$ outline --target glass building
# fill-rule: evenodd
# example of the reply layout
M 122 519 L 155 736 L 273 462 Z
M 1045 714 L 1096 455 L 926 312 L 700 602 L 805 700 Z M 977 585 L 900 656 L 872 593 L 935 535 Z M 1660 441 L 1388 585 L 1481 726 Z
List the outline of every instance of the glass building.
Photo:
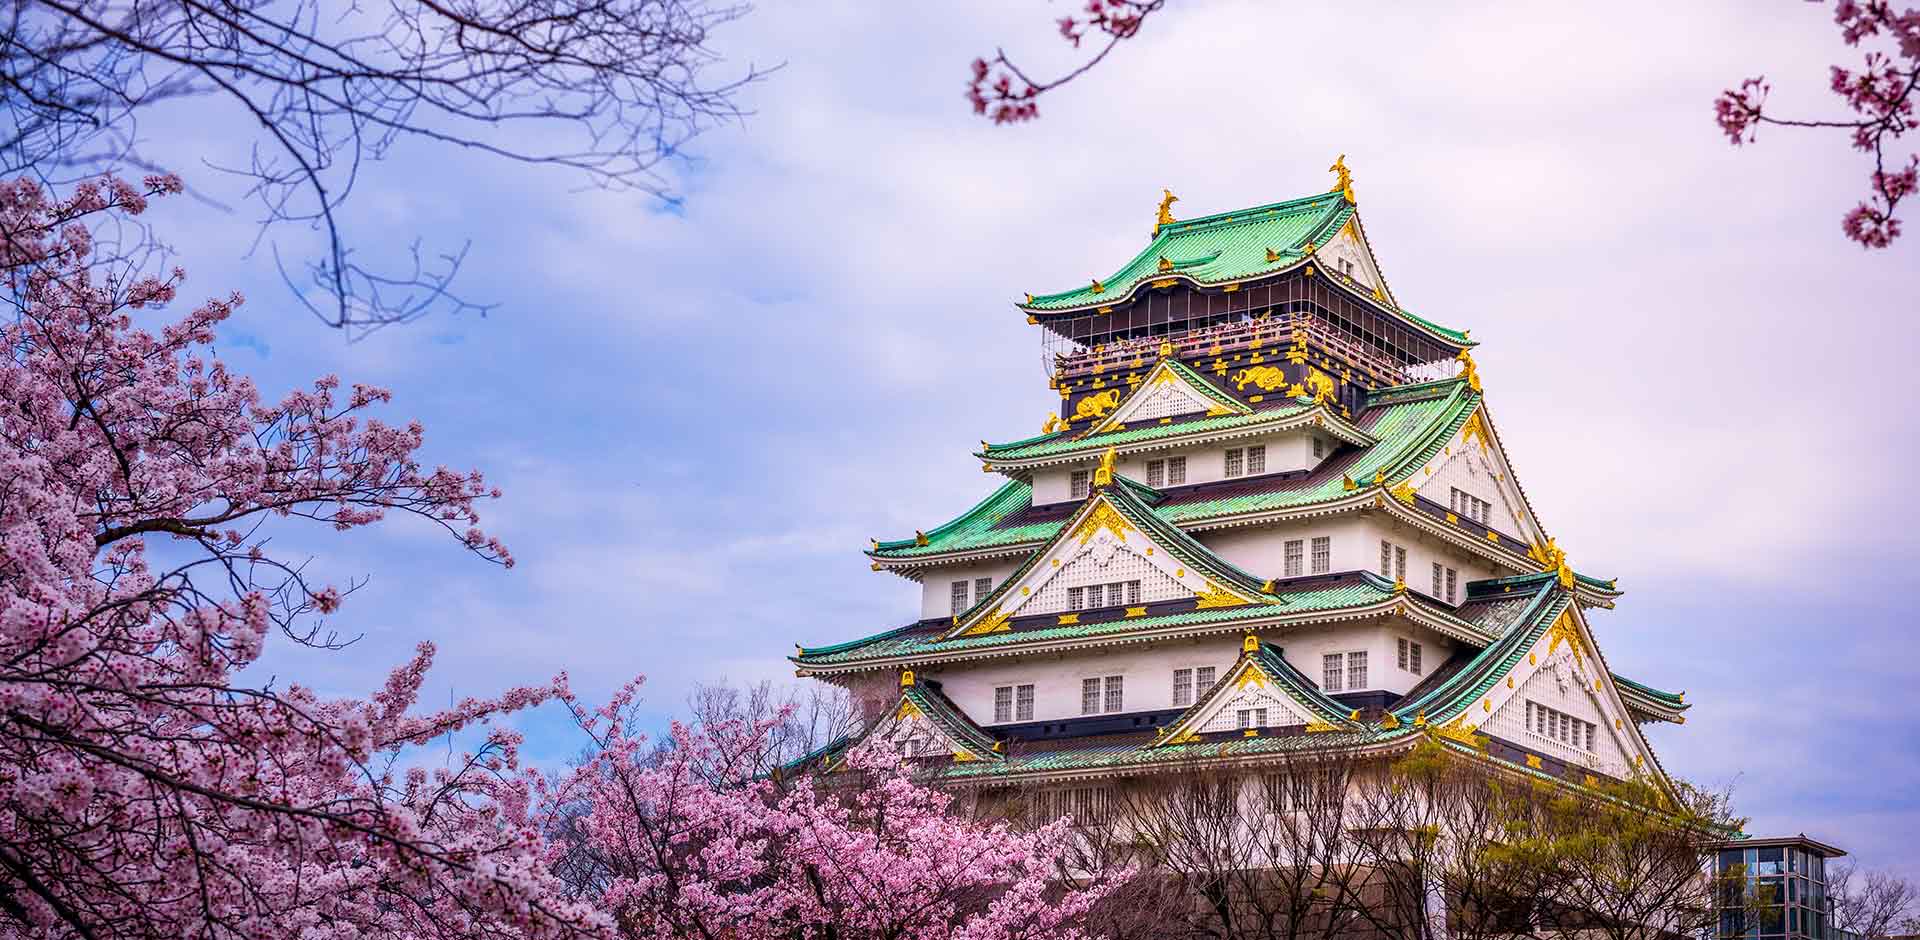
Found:
M 1800 835 L 1790 837 L 1737 839 L 1717 845 L 1713 873 L 1722 881 L 1720 918 L 1717 936 L 1722 940 L 1750 938 L 1757 940 L 1848 940 L 1846 932 L 1833 929 L 1826 877 L 1826 860 L 1846 855 L 1843 850 Z

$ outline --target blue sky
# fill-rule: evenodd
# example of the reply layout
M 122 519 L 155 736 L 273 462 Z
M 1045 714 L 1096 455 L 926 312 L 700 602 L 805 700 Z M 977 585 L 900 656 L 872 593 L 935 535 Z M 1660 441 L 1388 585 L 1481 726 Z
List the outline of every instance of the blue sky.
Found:
M 990 487 L 966 452 L 978 441 L 1032 434 L 1050 406 L 1035 333 L 1009 304 L 1024 292 L 1058 291 L 1115 268 L 1142 245 L 1163 185 L 1188 217 L 1324 190 L 1332 157 L 1346 153 L 1367 227 L 1397 296 L 1427 317 L 1473 330 L 1494 416 L 1540 517 L 1585 573 L 1618 577 L 1628 596 L 1593 622 L 1613 666 L 1696 702 L 1688 725 L 1653 731 L 1667 768 L 1712 786 L 1732 783 L 1757 832 L 1808 831 L 1876 864 L 1916 867 L 1899 852 L 1920 828 L 1920 747 L 1906 730 L 1920 682 L 1905 605 L 1917 512 L 1904 479 L 1920 423 L 1905 391 L 1919 338 L 1920 232 L 1876 254 L 1842 240 L 1839 219 L 1861 191 L 1866 165 L 1837 138 L 1763 132 L 1759 147 L 1730 149 L 1712 122 L 1711 101 L 1723 86 L 1764 70 L 1782 106 L 1827 111 L 1826 64 L 1854 61 L 1814 4 L 1627 4 L 1509 10 L 1202 2 L 1177 5 L 1088 79 L 1047 100 L 1040 124 L 999 130 L 971 117 L 959 95 L 969 59 L 997 44 L 1061 63 L 1045 5 L 1006 0 L 974 4 L 770 4 L 714 41 L 731 62 L 788 63 L 747 97 L 754 116 L 701 138 L 672 172 L 681 205 L 579 189 L 579 179 L 442 150 L 404 149 L 366 174 L 348 216 L 363 254 L 473 241 L 464 289 L 500 306 L 488 316 L 435 317 L 349 346 L 296 308 L 254 236 L 245 204 L 201 163 L 244 152 L 254 133 L 237 115 L 203 102 L 147 123 L 158 152 L 235 212 L 177 199 L 153 213 L 191 273 L 185 297 L 244 290 L 251 300 L 223 334 L 223 355 L 274 391 L 329 371 L 396 389 L 394 413 L 426 422 L 429 461 L 481 466 L 508 494 L 486 516 L 521 561 L 511 572 L 480 564 L 416 524 L 348 537 L 288 532 L 281 542 L 339 580 L 369 576 L 337 622 L 362 642 L 324 658 L 280 652 L 269 667 L 334 692 L 366 692 L 423 637 L 442 646 L 431 696 L 480 694 L 566 670 L 589 696 L 645 672 L 652 706 L 671 712 L 694 680 L 788 677 L 791 646 L 861 636 L 915 617 L 915 585 L 867 570 L 861 547 L 951 518 Z M 539 756 L 560 759 L 578 747 L 550 714 L 523 717 Z M 298 251 L 305 233 L 280 231 L 282 251 Z

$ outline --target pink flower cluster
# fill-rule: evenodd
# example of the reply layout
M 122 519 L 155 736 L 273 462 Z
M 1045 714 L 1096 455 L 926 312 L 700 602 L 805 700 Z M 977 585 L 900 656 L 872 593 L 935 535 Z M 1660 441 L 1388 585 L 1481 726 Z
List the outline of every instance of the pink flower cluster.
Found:
M 1758 125 L 1846 129 L 1855 149 L 1874 155 L 1868 198 L 1844 215 L 1843 229 L 1847 237 L 1869 248 L 1885 248 L 1902 233 L 1897 206 L 1920 186 L 1920 153 L 1909 155 L 1903 166 L 1889 149 L 1916 126 L 1915 100 L 1920 91 L 1920 8 L 1896 12 L 1888 0 L 1840 0 L 1835 6 L 1835 20 L 1847 44 L 1856 46 L 1870 38 L 1885 37 L 1892 51 L 1869 51 L 1864 58 L 1864 69 L 1856 71 L 1836 66 L 1830 72 L 1830 90 L 1844 101 L 1854 117 L 1836 121 L 1793 120 L 1774 117 L 1764 107 L 1769 87 L 1762 78 L 1747 79 L 1736 89 L 1725 90 L 1715 104 L 1717 122 L 1734 145 L 1753 142 Z
M 149 938 L 556 937 L 605 928 L 596 910 L 562 899 L 544 858 L 513 736 L 498 731 L 453 767 L 397 770 L 405 748 L 565 692 L 563 680 L 426 715 L 410 715 L 434 652 L 426 645 L 369 700 L 326 700 L 303 686 L 256 688 L 237 677 L 276 632 L 311 641 L 342 597 L 269 551 L 268 535 L 285 519 L 305 519 L 348 530 L 398 510 L 436 520 L 482 557 L 507 562 L 505 549 L 477 529 L 476 501 L 494 495 L 478 474 L 419 467 L 420 426 L 393 426 L 361 414 L 389 395 L 363 386 L 343 395 L 331 376 L 270 404 L 206 348 L 241 298 L 214 299 L 154 331 L 135 327 L 135 314 L 173 300 L 183 275 L 137 275 L 118 259 L 100 256 L 89 222 L 143 210 L 149 197 L 180 191 L 177 178 L 151 177 L 140 187 L 116 179 L 80 185 L 64 200 L 23 179 L 0 183 L 0 265 L 16 308 L 0 334 L 9 355 L 0 365 L 0 734 L 0 936 Z
M 830 771 L 777 779 L 753 778 L 747 773 L 774 723 L 735 721 L 696 730 L 676 723 L 668 747 L 652 751 L 620 719 L 638 686 L 630 685 L 612 703 L 592 713 L 575 711 L 599 746 L 593 756 L 570 775 L 542 783 L 541 805 L 550 830 L 570 833 L 551 846 L 551 864 L 610 916 L 624 939 L 719 937 L 748 940 L 800 937 L 885 937 L 903 940 L 1082 939 L 1085 915 L 1112 889 L 1107 877 L 1076 884 L 1064 869 L 1071 832 L 1063 819 L 1031 833 L 961 814 L 952 795 L 916 782 L 890 750 L 860 747 L 833 761 Z

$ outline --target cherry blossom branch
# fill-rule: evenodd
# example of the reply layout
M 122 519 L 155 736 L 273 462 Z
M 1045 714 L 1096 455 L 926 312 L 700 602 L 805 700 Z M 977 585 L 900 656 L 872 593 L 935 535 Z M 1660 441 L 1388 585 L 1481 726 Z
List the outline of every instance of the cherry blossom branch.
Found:
M 1900 203 L 1920 189 L 1920 152 L 1908 155 L 1902 166 L 1895 151 L 1902 137 L 1916 127 L 1915 102 L 1920 93 L 1920 10 L 1910 9 L 1896 14 L 1889 0 L 1838 0 L 1834 18 L 1848 46 L 1858 46 L 1869 37 L 1885 37 L 1893 51 L 1868 51 L 1861 72 L 1832 66 L 1829 87 L 1857 117 L 1849 120 L 1816 120 L 1779 117 L 1765 109 L 1771 87 L 1763 76 L 1746 79 L 1738 87 L 1725 90 L 1715 104 L 1717 121 L 1733 146 L 1755 142 L 1759 126 L 1847 130 L 1854 148 L 1874 155 L 1868 197 L 1845 215 L 1842 226 L 1847 237 L 1867 248 L 1885 248 L 1901 235 L 1902 225 L 1896 213 Z
M 1089 36 L 1105 37 L 1096 52 L 1077 67 L 1053 80 L 1035 80 L 1009 58 L 1003 49 L 996 49 L 993 59 L 976 58 L 966 96 L 976 114 L 990 118 L 996 125 L 1028 121 L 1038 118 L 1038 97 L 1077 79 L 1101 63 L 1118 44 L 1137 35 L 1146 18 L 1163 8 L 1167 0 L 1087 0 L 1083 15 L 1062 17 L 1057 23 L 1061 37 L 1078 50 Z

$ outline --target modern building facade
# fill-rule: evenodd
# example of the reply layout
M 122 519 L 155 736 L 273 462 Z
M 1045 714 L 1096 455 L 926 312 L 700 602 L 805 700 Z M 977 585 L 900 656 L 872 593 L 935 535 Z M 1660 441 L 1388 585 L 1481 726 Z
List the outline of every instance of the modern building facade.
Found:
M 1066 805 L 1096 806 L 1112 779 L 1197 762 L 1252 769 L 1314 751 L 1390 757 L 1427 738 L 1523 773 L 1581 785 L 1645 775 L 1669 786 L 1641 729 L 1646 722 L 1684 722 L 1684 696 L 1617 674 L 1599 649 L 1593 623 L 1622 596 L 1614 582 L 1575 571 L 1530 502 L 1501 441 L 1468 335 L 1410 312 L 1382 276 L 1342 160 L 1329 193 L 1177 221 L 1167 193 L 1146 247 L 1116 271 L 1064 292 L 1027 296 L 1017 306 L 1043 337 L 1053 408 L 1038 435 L 983 445 L 973 456 L 996 485 L 978 504 L 944 523 L 868 547 L 873 569 L 920 583 L 921 607 L 906 623 L 853 641 L 796 649 L 797 670 L 887 701 L 887 717 L 870 732 L 941 768 L 947 785 L 1042 784 L 1065 794 Z
M 1741 839 L 1720 843 L 1714 857 L 1714 873 L 1730 890 L 1723 891 L 1717 937 L 1771 940 L 1853 940 L 1853 935 L 1835 929 L 1832 920 L 1833 899 L 1828 892 L 1827 861 L 1847 854 L 1842 849 L 1799 835 L 1786 837 Z

